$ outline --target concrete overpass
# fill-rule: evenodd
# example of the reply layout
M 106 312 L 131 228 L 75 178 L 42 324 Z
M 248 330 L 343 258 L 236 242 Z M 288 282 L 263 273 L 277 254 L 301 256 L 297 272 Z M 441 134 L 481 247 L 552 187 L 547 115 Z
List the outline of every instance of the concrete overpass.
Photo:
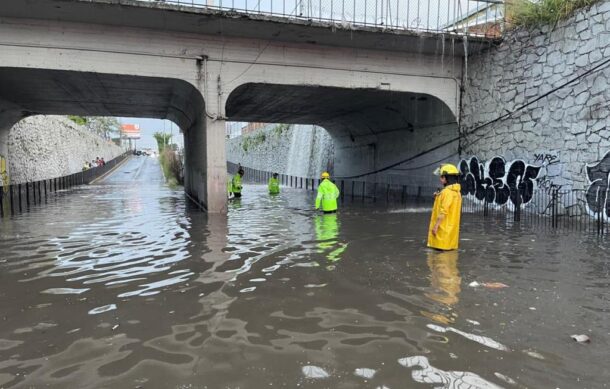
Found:
M 415 154 L 429 143 L 456 136 L 459 115 L 463 44 L 443 36 L 402 31 L 386 31 L 370 27 L 343 29 L 331 24 L 238 14 L 158 3 L 123 0 L 3 0 L 0 10 L 0 155 L 7 155 L 8 130 L 20 119 L 33 114 L 60 114 L 166 118 L 178 124 L 184 133 L 186 161 L 186 193 L 211 212 L 223 212 L 225 208 L 225 120 L 315 124 L 325 127 L 334 138 L 337 150 L 335 173 L 341 175 L 357 174 Z M 470 51 L 478 50 L 487 43 L 470 40 Z M 458 148 L 452 144 L 440 153 Z

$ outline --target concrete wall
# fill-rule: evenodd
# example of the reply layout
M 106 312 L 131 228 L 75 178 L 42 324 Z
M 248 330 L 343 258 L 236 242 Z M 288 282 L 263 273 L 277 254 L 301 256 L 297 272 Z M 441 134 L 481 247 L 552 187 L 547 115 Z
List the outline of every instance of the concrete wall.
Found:
M 257 169 L 304 177 L 318 177 L 322 171 L 330 171 L 334 178 L 348 177 L 386 167 L 428 149 L 456 138 L 457 134 L 456 125 L 448 125 L 410 131 L 405 133 L 401 131 L 380 134 L 367 137 L 356 137 L 353 142 L 342 138 L 334 140 L 327 131 L 321 127 L 306 125 L 269 125 L 265 129 L 227 141 L 227 159 L 231 162 Z M 363 175 L 355 180 L 397 185 L 436 186 L 439 179 L 431 174 L 440 161 L 458 162 L 457 140 L 421 157 L 379 173 Z
M 64 117 L 58 116 L 33 116 L 20 121 L 10 130 L 8 138 L 8 161 L 11 183 L 15 184 L 34 181 L 63 176 L 81 171 L 85 161 L 90 161 L 100 157 L 108 161 L 123 153 L 123 149 L 108 141 L 94 134 Z
M 329 170 L 333 174 L 334 148 L 332 139 L 326 130 L 320 127 L 307 125 L 277 125 L 271 124 L 256 132 L 227 140 L 227 158 L 229 162 L 240 163 L 245 166 L 257 169 L 302 177 L 317 177 L 322 171 Z
M 438 186 L 438 178 L 431 173 L 442 163 L 447 162 L 455 163 L 459 160 L 458 145 L 458 135 L 457 124 L 450 124 L 409 130 L 383 133 L 362 137 L 358 137 L 353 140 L 344 139 L 337 143 L 335 164 L 337 168 L 337 176 L 348 177 L 369 182 L 375 182 L 383 184 L 417 186 Z
M 462 145 L 464 160 L 476 156 L 483 165 L 484 177 L 506 173 L 514 163 L 530 165 L 533 169 L 530 179 L 535 186 L 546 188 L 559 185 L 565 189 L 589 189 L 595 180 L 600 188 L 608 188 L 608 175 L 610 171 L 610 111 L 607 106 L 610 99 L 610 67 L 603 67 L 588 75 L 584 74 L 610 58 L 610 1 L 603 1 L 587 9 L 583 9 L 568 20 L 560 22 L 554 29 L 548 27 L 530 31 L 516 31 L 508 35 L 503 43 L 468 59 L 467 78 L 462 103 L 462 130 L 465 134 Z M 511 116 L 471 133 L 476 127 L 517 109 Z M 581 79 L 544 97 L 543 95 L 581 74 Z M 530 106 L 521 110 L 517 108 L 531 102 Z M 495 157 L 501 157 L 492 164 L 488 163 Z

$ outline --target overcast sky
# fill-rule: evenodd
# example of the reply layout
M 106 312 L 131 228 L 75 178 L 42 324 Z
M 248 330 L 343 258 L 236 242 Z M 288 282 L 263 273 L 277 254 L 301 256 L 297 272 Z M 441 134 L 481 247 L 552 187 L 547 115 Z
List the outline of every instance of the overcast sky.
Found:
M 369 0 L 307 0 L 162 0 L 168 3 L 201 6 L 221 7 L 227 9 L 246 10 L 257 12 L 280 14 L 308 17 L 313 19 L 322 18 L 348 22 L 355 21 L 358 25 L 364 22 L 400 26 L 406 28 L 437 30 L 449 22 L 465 16 L 469 10 L 485 5 L 484 1 L 468 0 Z

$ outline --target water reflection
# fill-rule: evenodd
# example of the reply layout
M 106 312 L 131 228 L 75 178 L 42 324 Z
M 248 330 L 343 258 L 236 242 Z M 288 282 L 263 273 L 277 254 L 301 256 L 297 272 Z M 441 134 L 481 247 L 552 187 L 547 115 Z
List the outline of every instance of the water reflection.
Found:
M 458 264 L 459 253 L 458 250 L 447 251 L 429 250 L 427 254 L 427 262 L 430 272 L 430 284 L 432 291 L 425 293 L 425 296 L 441 304 L 444 312 L 439 312 L 435 313 L 422 311 L 425 316 L 437 322 L 445 324 L 452 323 L 455 321 L 457 315 L 453 312 L 453 306 L 459 302 L 459 295 L 461 291 L 461 278 L 459 273 Z
M 314 222 L 318 252 L 326 257 L 329 262 L 335 262 L 340 260 L 347 247 L 347 243 L 338 241 L 340 224 L 337 213 L 328 214 L 316 215 L 314 218 Z

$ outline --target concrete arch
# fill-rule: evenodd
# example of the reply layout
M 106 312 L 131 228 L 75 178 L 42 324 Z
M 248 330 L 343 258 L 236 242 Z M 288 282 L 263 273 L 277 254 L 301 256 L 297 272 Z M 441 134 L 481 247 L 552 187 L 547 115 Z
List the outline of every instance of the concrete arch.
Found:
M 89 116 L 106 116 L 145 117 L 172 120 L 184 130 L 191 128 L 196 122 L 204 109 L 204 98 L 193 85 L 180 79 L 66 70 L 36 68 L 0 67 L 0 107 L 5 107 L 0 112 L 11 112 L 13 117 L 24 117 L 37 114 L 65 114 Z
M 204 98 L 198 89 L 188 82 L 181 79 L 40 68 L 0 67 L 0 154 L 8 156 L 8 133 L 13 124 L 25 117 L 36 114 L 98 116 L 143 117 L 172 120 L 181 128 L 185 137 L 185 190 L 194 200 L 204 207 L 208 206 L 210 190 L 210 163 L 208 152 L 208 123 Z M 215 179 L 218 183 L 213 186 L 219 187 L 224 180 L 224 153 L 219 158 L 223 162 L 216 162 Z M 214 206 L 222 209 L 223 199 L 219 198 Z
M 248 83 L 237 87 L 227 98 L 226 113 L 229 120 L 270 122 L 318 125 L 327 129 L 335 143 L 335 175 L 347 177 L 363 175 L 362 179 L 395 183 L 424 185 L 431 184 L 428 165 L 438 160 L 450 158 L 457 154 L 458 142 L 458 128 L 457 119 L 449 106 L 437 97 L 425 93 L 403 92 L 366 88 L 345 88 L 299 85 Z M 406 163 L 376 174 L 367 174 L 408 159 L 444 143 L 448 144 Z

